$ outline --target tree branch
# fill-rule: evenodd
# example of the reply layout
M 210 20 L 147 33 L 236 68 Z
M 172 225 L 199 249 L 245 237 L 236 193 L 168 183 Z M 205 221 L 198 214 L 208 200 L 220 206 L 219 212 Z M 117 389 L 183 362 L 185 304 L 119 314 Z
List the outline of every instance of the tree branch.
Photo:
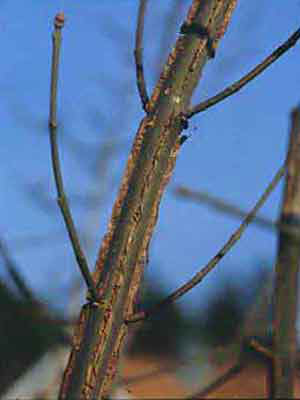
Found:
M 296 357 L 296 349 L 297 345 L 296 334 L 297 301 L 298 289 L 298 277 L 300 257 L 300 147 L 300 108 L 296 108 L 292 113 L 291 120 L 291 127 L 289 148 L 287 160 L 287 174 L 284 192 L 280 222 L 284 225 L 290 227 L 289 232 L 280 230 L 279 237 L 277 260 L 275 271 L 274 311 L 273 322 L 273 352 L 274 356 L 273 369 L 273 386 L 270 396 L 273 398 L 293 398 Z
M 139 290 L 149 245 L 158 216 L 158 211 L 161 198 L 175 166 L 176 159 L 180 148 L 180 135 L 182 131 L 182 114 L 187 108 L 204 66 L 208 59 L 207 38 L 200 38 L 194 35 L 183 34 L 178 37 L 176 44 L 169 56 L 158 83 L 147 105 L 148 112 L 141 122 L 131 151 L 118 195 L 113 210 L 107 233 L 104 238 L 97 262 L 94 277 L 104 307 L 95 307 L 91 304 L 83 307 L 74 336 L 74 343 L 60 390 L 60 400 L 79 398 L 87 400 L 107 397 L 111 389 L 123 343 L 129 329 L 124 321 L 132 313 L 136 296 Z M 236 0 L 193 0 L 186 21 L 188 23 L 198 22 L 209 29 L 212 37 L 216 38 L 214 44 L 215 49 L 225 32 L 236 5 Z
M 273 63 L 277 60 L 287 51 L 294 46 L 300 37 L 300 28 L 290 36 L 288 40 L 281 45 L 273 52 L 261 63 L 258 65 L 242 78 L 231 85 L 216 95 L 204 101 L 193 107 L 185 113 L 185 118 L 190 118 L 198 113 L 202 112 L 218 103 L 242 89 L 245 85 L 251 81 L 260 74 Z
M 57 130 L 57 95 L 58 73 L 59 59 L 61 43 L 61 30 L 64 24 L 64 15 L 61 13 L 56 15 L 54 24 L 52 61 L 51 76 L 50 105 L 49 128 L 52 160 L 52 164 L 57 192 L 57 201 L 62 213 L 69 236 L 77 262 L 83 277 L 87 285 L 90 295 L 95 302 L 97 298 L 97 293 L 86 259 L 82 250 L 65 193 L 59 159 L 56 130 Z
M 147 92 L 144 74 L 143 61 L 143 52 L 142 43 L 143 39 L 144 25 L 145 13 L 148 0 L 140 0 L 139 5 L 137 26 L 136 31 L 135 43 L 134 58 L 135 56 L 136 72 L 137 86 L 140 97 L 142 104 L 143 108 L 147 113 L 147 105 L 149 98 Z
M 127 322 L 136 322 L 147 318 L 181 297 L 201 282 L 204 278 L 219 262 L 231 249 L 241 237 L 247 227 L 254 219 L 256 214 L 265 202 L 278 183 L 285 173 L 285 163 L 278 171 L 267 187 L 265 191 L 258 201 L 246 217 L 239 227 L 225 244 L 218 252 L 199 272 L 195 274 L 193 278 L 176 290 L 171 294 L 149 310 L 139 312 L 128 318 Z

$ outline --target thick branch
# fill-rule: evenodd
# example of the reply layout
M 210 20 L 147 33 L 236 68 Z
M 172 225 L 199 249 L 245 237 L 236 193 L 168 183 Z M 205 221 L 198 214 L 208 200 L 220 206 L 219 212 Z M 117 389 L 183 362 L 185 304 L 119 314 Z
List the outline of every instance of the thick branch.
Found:
M 247 74 L 239 80 L 234 83 L 216 95 L 204 101 L 193 107 L 185 114 L 186 118 L 190 118 L 196 114 L 202 112 L 218 103 L 242 89 L 245 85 L 251 81 L 260 74 L 273 63 L 277 60 L 287 51 L 294 46 L 300 37 L 300 28 L 289 37 L 289 39 L 280 46 L 266 58 L 263 62 L 258 65 Z
M 52 58 L 51 79 L 50 102 L 49 128 L 51 149 L 52 163 L 58 197 L 57 201 L 62 213 L 64 220 L 78 265 L 89 290 L 89 293 L 95 302 L 97 298 L 97 294 L 93 280 L 85 257 L 81 248 L 79 240 L 65 193 L 61 171 L 58 151 L 56 129 L 57 131 L 57 92 L 58 76 L 59 58 L 61 43 L 61 30 L 64 24 L 64 14 L 57 14 L 55 21 L 55 28 L 53 34 L 53 49 Z
M 83 308 L 75 334 L 72 352 L 64 376 L 59 399 L 81 399 L 104 398 L 110 391 L 118 361 L 120 350 L 128 329 L 124 321 L 132 314 L 134 300 L 139 289 L 149 244 L 157 219 L 160 200 L 175 166 L 177 154 L 180 148 L 180 140 L 179 136 L 182 131 L 182 114 L 187 108 L 204 66 L 209 57 L 207 46 L 207 38 L 183 33 L 179 38 L 164 67 L 159 81 L 147 105 L 148 114 L 142 121 L 138 130 L 128 162 L 119 193 L 113 209 L 112 217 L 100 251 L 94 276 L 104 307 L 94 307 L 90 304 Z M 196 21 L 202 26 L 206 26 L 214 40 L 214 49 L 226 30 L 236 4 L 236 0 L 193 0 L 186 21 L 187 25 Z
M 272 398 L 293 398 L 296 355 L 296 325 L 297 303 L 297 288 L 300 257 L 300 147 L 300 108 L 293 110 L 287 166 L 287 175 L 283 198 L 283 204 L 281 214 L 280 222 L 290 228 L 289 232 L 280 230 L 279 239 L 277 260 L 275 272 L 274 314 L 273 325 L 274 345 L 273 352 L 274 356 L 273 373 L 273 377 L 272 381 L 274 385 L 271 395 Z
M 143 50 L 142 43 L 143 39 L 144 25 L 145 13 L 148 0 L 140 0 L 138 13 L 138 17 L 136 33 L 135 46 L 134 54 L 136 67 L 136 74 L 137 84 L 138 90 L 144 110 L 147 111 L 147 105 L 149 98 L 147 92 L 144 74 L 143 61 Z
M 176 290 L 171 294 L 148 311 L 143 311 L 135 314 L 128 319 L 127 322 L 136 322 L 142 320 L 159 311 L 181 297 L 201 282 L 211 270 L 215 268 L 220 261 L 231 249 L 241 237 L 248 226 L 253 220 L 257 212 L 263 205 L 269 196 L 285 173 L 285 164 L 278 171 L 268 186 L 263 194 L 236 231 L 232 234 L 230 238 L 212 259 L 186 283 Z

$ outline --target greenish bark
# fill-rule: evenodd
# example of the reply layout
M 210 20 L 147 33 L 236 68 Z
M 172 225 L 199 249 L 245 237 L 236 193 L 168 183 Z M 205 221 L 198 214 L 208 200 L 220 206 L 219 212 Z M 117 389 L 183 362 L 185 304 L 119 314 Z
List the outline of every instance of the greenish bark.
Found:
M 133 312 L 133 304 L 140 285 L 149 244 L 157 219 L 160 200 L 174 168 L 180 145 L 180 136 L 185 124 L 182 116 L 187 110 L 193 92 L 197 84 L 203 68 L 209 58 L 215 51 L 221 38 L 225 32 L 236 4 L 237 0 L 193 0 L 184 26 L 200 26 L 198 30 L 180 35 L 169 57 L 156 87 L 146 107 L 147 114 L 141 122 L 132 148 L 116 202 L 114 206 L 108 231 L 104 238 L 97 262 L 94 278 L 100 301 L 87 304 L 83 307 L 75 333 L 73 346 L 60 391 L 60 399 L 87 399 L 104 398 L 109 394 L 115 373 L 121 348 L 128 329 L 125 321 Z

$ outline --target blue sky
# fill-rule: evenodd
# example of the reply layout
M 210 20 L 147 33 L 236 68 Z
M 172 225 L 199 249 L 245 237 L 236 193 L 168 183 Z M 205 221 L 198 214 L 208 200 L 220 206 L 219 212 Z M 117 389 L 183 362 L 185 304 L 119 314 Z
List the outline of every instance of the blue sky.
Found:
M 74 276 L 78 276 L 75 262 L 55 199 L 54 182 L 52 176 L 47 127 L 48 115 L 52 20 L 57 11 L 64 10 L 67 21 L 64 29 L 59 91 L 60 150 L 66 187 L 76 223 L 80 230 L 92 266 L 103 236 L 133 138 L 143 114 L 136 90 L 133 57 L 134 36 L 138 2 L 131 0 L 99 1 L 11 0 L 1 2 L 0 29 L 2 59 L 0 65 L 0 115 L 2 134 L 0 182 L 2 189 L 0 200 L 0 235 L 5 240 L 28 282 L 41 297 L 55 307 L 63 306 L 67 299 L 66 290 Z M 240 92 L 222 103 L 193 118 L 188 133 L 193 134 L 183 147 L 174 174 L 161 204 L 159 220 L 152 242 L 148 276 L 159 280 L 168 292 L 188 279 L 215 254 L 239 224 L 238 220 L 212 212 L 207 208 L 174 197 L 173 190 L 179 184 L 205 191 L 233 202 L 245 209 L 250 209 L 278 169 L 285 156 L 290 110 L 299 103 L 299 44 Z M 240 0 L 231 23 L 214 60 L 208 62 L 193 102 L 209 97 L 246 73 L 292 34 L 299 26 L 300 1 L 290 1 L 288 6 L 280 0 L 244 1 Z M 242 239 L 211 275 L 180 302 L 187 307 L 202 305 L 224 278 L 245 284 L 261 261 L 271 264 L 275 257 L 276 235 L 251 226 Z M 167 18 L 175 1 L 152 0 L 148 8 L 144 44 L 146 76 L 149 92 L 156 82 L 158 70 L 167 53 L 161 50 L 163 38 L 167 39 L 166 51 L 171 48 L 190 1 L 183 0 L 170 27 Z M 280 185 L 262 210 L 263 215 L 277 219 L 282 189 Z M 91 208 L 84 202 L 88 196 L 98 199 Z M 114 149 L 108 162 L 102 161 L 107 149 Z M 32 242 L 32 236 L 44 238 L 38 242 Z

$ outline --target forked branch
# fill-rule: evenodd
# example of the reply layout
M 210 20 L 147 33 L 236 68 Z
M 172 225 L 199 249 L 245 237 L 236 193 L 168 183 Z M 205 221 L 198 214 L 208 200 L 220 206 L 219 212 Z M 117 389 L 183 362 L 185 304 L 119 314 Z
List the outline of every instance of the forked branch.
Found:
M 197 37 L 187 34 L 181 34 L 170 54 L 157 84 L 147 105 L 148 114 L 141 121 L 128 161 L 117 198 L 112 212 L 112 216 L 98 256 L 94 277 L 103 306 L 94 308 L 91 303 L 82 309 L 74 335 L 74 343 L 64 375 L 59 397 L 62 400 L 79 398 L 87 400 L 98 398 L 107 398 L 110 393 L 123 343 L 129 328 L 124 322 L 133 312 L 134 305 L 141 283 L 149 245 L 158 216 L 158 211 L 162 195 L 172 174 L 180 147 L 180 137 L 183 127 L 181 116 L 190 100 L 200 77 L 203 67 L 208 59 L 207 38 Z M 238 0 L 193 0 L 186 18 L 188 25 L 197 22 L 206 27 L 215 39 L 214 44 L 215 49 L 225 33 Z

